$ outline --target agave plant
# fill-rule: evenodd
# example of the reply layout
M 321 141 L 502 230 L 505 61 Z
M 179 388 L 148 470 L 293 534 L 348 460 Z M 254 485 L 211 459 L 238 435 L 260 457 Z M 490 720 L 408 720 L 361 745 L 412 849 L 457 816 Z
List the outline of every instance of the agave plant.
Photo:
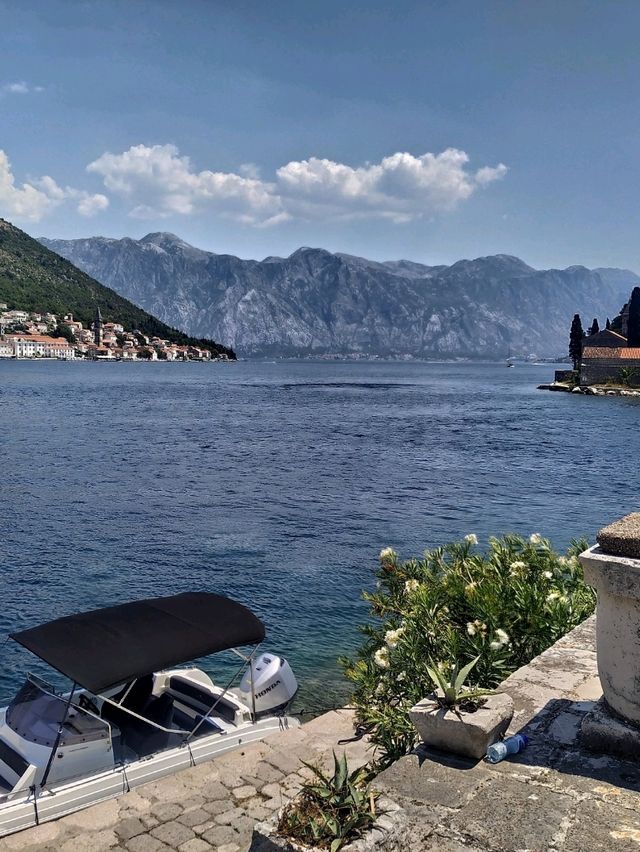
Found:
M 316 766 L 302 762 L 313 774 L 313 778 L 304 785 L 298 797 L 285 808 L 280 819 L 278 830 L 281 835 L 317 848 L 325 848 L 335 852 L 347 843 L 357 838 L 372 825 L 376 818 L 375 802 L 376 798 L 368 783 L 370 772 L 365 766 L 349 772 L 345 753 L 339 759 L 334 752 L 334 771 L 332 777 L 324 773 Z
M 443 673 L 444 666 L 431 664 L 426 666 L 429 675 L 433 681 L 439 688 L 442 694 L 437 696 L 441 705 L 449 709 L 457 708 L 463 702 L 476 702 L 484 696 L 492 693 L 492 690 L 476 688 L 464 688 L 468 676 L 480 659 L 479 655 L 460 669 L 458 663 L 452 667 L 448 676 Z

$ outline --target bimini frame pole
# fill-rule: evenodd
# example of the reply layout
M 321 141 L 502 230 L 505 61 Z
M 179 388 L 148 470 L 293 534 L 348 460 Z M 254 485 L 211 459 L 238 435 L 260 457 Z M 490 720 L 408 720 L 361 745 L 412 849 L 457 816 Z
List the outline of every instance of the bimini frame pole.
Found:
M 252 670 L 253 658 L 259 647 L 258 644 L 254 649 L 248 658 L 235 649 L 230 649 L 243 660 L 243 664 L 236 670 L 231 678 L 226 685 L 222 692 L 216 699 L 213 705 L 208 709 L 206 713 L 202 714 L 200 719 L 189 734 L 185 741 L 186 743 L 194 736 L 196 731 L 199 729 L 206 719 L 215 709 L 215 708 L 227 692 L 238 675 L 246 668 L 247 661 Z M 254 699 L 254 713 L 255 711 L 255 697 Z M 253 685 L 252 692 L 253 694 Z
M 74 681 L 65 706 L 64 712 L 59 724 L 56 736 L 40 785 L 41 788 L 44 787 L 49 775 L 54 757 L 59 745 L 62 735 L 62 730 L 68 714 L 76 687 L 77 687 L 77 683 Z

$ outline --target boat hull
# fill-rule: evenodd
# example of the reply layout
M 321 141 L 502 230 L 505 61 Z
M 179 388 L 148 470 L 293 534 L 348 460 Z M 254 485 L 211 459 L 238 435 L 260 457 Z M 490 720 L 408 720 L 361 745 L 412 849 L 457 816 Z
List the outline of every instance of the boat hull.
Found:
M 14 792 L 11 798 L 0 805 L 0 836 L 5 836 L 41 823 L 53 820 L 103 801 L 115 798 L 133 789 L 188 768 L 208 761 L 253 742 L 257 742 L 274 733 L 299 726 L 299 721 L 293 717 L 283 716 L 262 719 L 232 732 L 200 737 L 191 742 L 97 773 L 39 789 L 35 796 L 33 790 L 27 791 L 28 795 L 18 801 Z

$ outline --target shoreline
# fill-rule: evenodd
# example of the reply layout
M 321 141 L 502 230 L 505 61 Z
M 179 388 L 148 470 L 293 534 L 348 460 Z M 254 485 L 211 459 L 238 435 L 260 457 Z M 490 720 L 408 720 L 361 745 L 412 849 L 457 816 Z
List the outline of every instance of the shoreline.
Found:
M 560 382 L 552 382 L 538 385 L 536 389 L 569 393 L 580 395 L 595 396 L 636 397 L 640 397 L 640 388 L 637 389 L 619 386 L 601 385 L 591 385 L 583 387 L 579 385 L 572 386 L 566 383 Z

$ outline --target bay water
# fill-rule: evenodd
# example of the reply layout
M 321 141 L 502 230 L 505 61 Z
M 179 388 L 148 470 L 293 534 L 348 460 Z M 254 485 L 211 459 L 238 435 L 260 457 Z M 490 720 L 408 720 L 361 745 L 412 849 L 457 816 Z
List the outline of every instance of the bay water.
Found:
M 640 456 L 640 404 L 633 398 L 596 398 L 538 391 L 536 385 L 552 378 L 553 366 L 461 363 L 291 361 L 224 364 L 171 363 L 128 364 L 0 361 L 0 446 L 2 450 L 0 544 L 0 635 L 66 614 L 138 598 L 204 589 L 234 597 L 254 609 L 267 625 L 266 648 L 289 658 L 301 684 L 299 707 L 317 710 L 343 700 L 347 692 L 335 659 L 354 650 L 359 641 L 357 626 L 367 617 L 360 591 L 371 588 L 379 550 L 390 545 L 406 557 L 473 532 L 483 545 L 491 534 L 539 532 L 564 549 L 575 536 L 594 538 L 597 528 L 639 507 L 637 460 Z M 8 699 L 28 668 L 46 675 L 46 670 L 12 642 L 4 643 L 1 656 L 0 694 Z

